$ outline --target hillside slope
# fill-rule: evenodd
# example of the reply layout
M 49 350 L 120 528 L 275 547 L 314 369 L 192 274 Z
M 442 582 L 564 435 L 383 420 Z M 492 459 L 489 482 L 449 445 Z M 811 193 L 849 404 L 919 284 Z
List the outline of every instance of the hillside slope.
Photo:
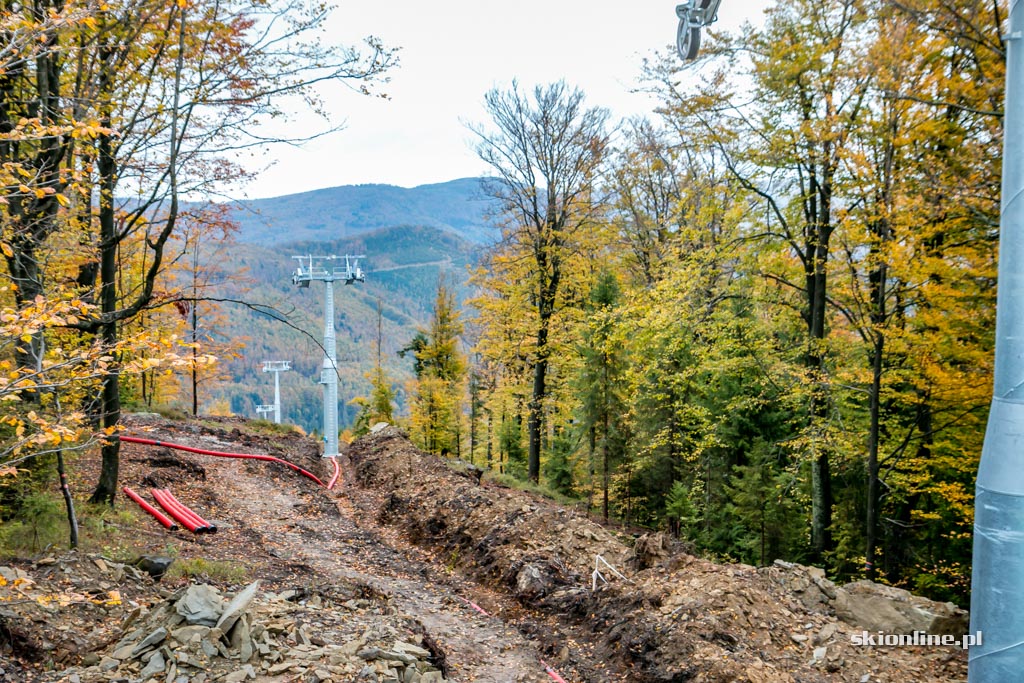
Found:
M 161 485 L 220 527 L 212 536 L 165 531 L 141 512 L 112 530 L 109 553 L 26 559 L 1 568 L 0 611 L 0 666 L 12 681 L 95 683 L 143 678 L 144 666 L 159 681 L 169 672 L 196 682 L 204 670 L 208 680 L 322 683 L 329 681 L 545 681 L 547 666 L 571 682 L 747 681 L 752 683 L 875 682 L 963 680 L 966 653 L 949 647 L 856 648 L 850 638 L 858 630 L 838 619 L 825 603 L 809 601 L 808 585 L 794 586 L 788 569 L 715 564 L 672 549 L 657 549 L 533 495 L 478 482 L 473 473 L 417 451 L 399 431 L 390 427 L 352 443 L 343 466 L 343 485 L 330 491 L 278 465 L 125 444 L 123 482 L 143 491 Z M 129 433 L 205 449 L 279 455 L 311 469 L 326 482 L 332 471 L 308 438 L 263 432 L 241 420 L 170 422 L 152 414 L 127 419 Z M 234 613 L 244 627 L 216 630 L 182 624 L 180 603 L 190 596 L 187 579 L 167 577 L 159 586 L 119 562 L 132 553 L 169 553 L 179 562 L 202 567 L 230 564 L 245 574 L 230 580 L 196 576 L 222 613 L 230 595 L 252 598 Z M 78 490 L 95 476 L 86 460 L 76 469 Z M 598 555 L 616 570 L 602 564 L 603 579 L 589 576 Z
M 351 185 L 313 191 L 274 198 L 242 201 L 237 203 L 231 217 L 240 225 L 240 241 L 254 244 L 271 245 L 300 240 L 327 241 L 350 238 L 365 232 L 402 225 L 413 225 L 437 228 L 457 235 L 478 245 L 494 240 L 494 231 L 488 227 L 487 214 L 494 208 L 494 201 L 487 196 L 480 178 L 465 178 L 447 182 L 408 188 L 379 184 Z

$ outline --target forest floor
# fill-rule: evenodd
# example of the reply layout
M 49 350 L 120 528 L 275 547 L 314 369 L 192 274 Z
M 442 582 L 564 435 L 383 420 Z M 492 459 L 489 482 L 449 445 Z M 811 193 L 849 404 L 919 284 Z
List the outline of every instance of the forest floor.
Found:
M 213 457 L 127 443 L 122 446 L 121 481 L 147 497 L 150 487 L 169 487 L 178 499 L 219 526 L 213 535 L 164 530 L 122 495 L 116 504 L 139 513 L 110 527 L 110 547 L 100 553 L 56 553 L 5 561 L 0 569 L 0 682 L 196 681 L 424 681 L 627 681 L 872 682 L 965 680 L 966 653 L 949 647 L 854 647 L 854 631 L 822 605 L 808 604 L 790 590 L 781 569 L 715 564 L 686 554 L 659 539 L 643 541 L 537 496 L 480 481 L 474 472 L 418 452 L 396 428 L 389 427 L 346 448 L 340 483 L 330 491 L 276 463 Z M 234 418 L 173 421 L 149 413 L 126 418 L 126 434 L 211 450 L 277 455 L 312 471 L 326 483 L 333 470 L 307 437 L 265 430 Z M 158 626 L 191 583 L 205 583 L 234 596 L 255 579 L 260 580 L 246 628 L 259 652 L 211 646 L 206 660 L 189 659 L 179 616 L 167 623 L 166 646 L 133 642 L 131 631 Z M 168 556 L 190 569 L 191 577 L 170 573 L 158 583 L 127 564 L 130 558 L 143 555 Z M 83 462 L 75 472 L 80 493 L 97 474 Z

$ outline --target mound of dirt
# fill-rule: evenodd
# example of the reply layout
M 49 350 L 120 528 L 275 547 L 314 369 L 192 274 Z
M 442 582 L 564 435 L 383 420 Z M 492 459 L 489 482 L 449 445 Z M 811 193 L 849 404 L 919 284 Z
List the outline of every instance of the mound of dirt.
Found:
M 347 451 L 358 483 L 378 496 L 377 520 L 401 529 L 409 539 L 433 550 L 463 572 L 515 596 L 523 605 L 585 628 L 602 657 L 615 661 L 637 681 L 747 681 L 754 683 L 829 681 L 946 681 L 966 677 L 966 653 L 953 647 L 870 647 L 853 644 L 853 636 L 862 630 L 838 619 L 831 603 L 835 595 L 812 601 L 792 587 L 803 575 L 789 564 L 760 569 L 745 565 L 720 565 L 685 554 L 664 537 L 648 537 L 640 541 L 606 528 L 583 515 L 527 493 L 485 484 L 414 448 L 401 431 L 391 426 L 356 441 Z

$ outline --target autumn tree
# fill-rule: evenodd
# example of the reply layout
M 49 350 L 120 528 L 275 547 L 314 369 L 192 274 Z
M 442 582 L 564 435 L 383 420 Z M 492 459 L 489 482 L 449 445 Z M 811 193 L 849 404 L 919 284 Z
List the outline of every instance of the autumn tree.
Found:
M 426 450 L 432 453 L 460 455 L 461 451 L 462 408 L 466 370 L 466 360 L 459 347 L 463 328 L 453 290 L 443 276 L 439 280 L 430 325 L 420 330 L 400 354 L 412 353 L 415 377 L 410 408 L 411 430 Z
M 562 82 L 536 87 L 530 97 L 515 82 L 509 90 L 494 89 L 486 94 L 485 101 L 492 125 L 472 127 L 478 138 L 477 152 L 496 174 L 488 186 L 501 205 L 502 245 L 492 254 L 491 269 L 502 263 L 520 270 L 514 279 L 526 306 L 520 334 L 530 336 L 529 364 L 533 375 L 528 408 L 528 478 L 539 481 L 552 330 L 559 312 L 567 305 L 571 264 L 582 252 L 600 206 L 597 196 L 599 173 L 609 147 L 608 112 L 604 108 L 586 106 L 583 92 Z

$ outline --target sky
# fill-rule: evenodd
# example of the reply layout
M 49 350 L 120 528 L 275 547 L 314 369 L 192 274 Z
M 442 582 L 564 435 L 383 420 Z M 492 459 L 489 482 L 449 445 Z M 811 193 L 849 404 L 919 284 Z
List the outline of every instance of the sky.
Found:
M 408 187 L 488 174 L 488 169 L 473 150 L 474 138 L 465 123 L 487 123 L 483 94 L 495 87 L 507 89 L 515 78 L 523 88 L 562 80 L 585 91 L 588 104 L 610 108 L 615 118 L 651 112 L 655 103 L 645 94 L 635 93 L 643 57 L 673 49 L 677 23 L 674 0 L 621 2 L 570 0 L 519 0 L 515 2 L 481 2 L 477 0 L 376 0 L 339 0 L 328 22 L 328 38 L 352 46 L 371 33 L 388 45 L 400 47 L 400 66 L 390 72 L 391 82 L 382 87 L 390 99 L 367 98 L 338 85 L 323 92 L 334 123 L 344 122 L 346 128 L 297 147 L 277 145 L 243 162 L 251 169 L 265 169 L 235 194 L 237 198 L 263 198 L 349 184 L 382 183 Z M 723 0 L 714 29 L 736 30 L 744 21 L 759 23 L 768 0 Z M 308 133 L 324 123 L 300 114 L 289 124 L 295 132 Z

